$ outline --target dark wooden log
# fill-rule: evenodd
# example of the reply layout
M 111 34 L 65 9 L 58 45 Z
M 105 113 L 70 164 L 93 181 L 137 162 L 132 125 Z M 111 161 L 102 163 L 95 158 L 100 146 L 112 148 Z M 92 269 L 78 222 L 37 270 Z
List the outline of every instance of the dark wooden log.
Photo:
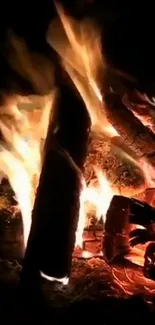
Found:
M 151 243 L 147 246 L 144 258 L 145 259 L 144 262 L 144 276 L 155 281 L 155 243 Z
M 32 216 L 32 225 L 25 256 L 21 278 L 21 288 L 25 287 L 25 283 L 39 282 L 39 272 L 41 271 L 50 277 L 60 279 L 67 276 L 69 277 L 76 232 L 79 212 L 79 199 L 81 188 L 81 173 L 79 168 L 82 168 L 85 160 L 89 133 L 90 119 L 86 110 L 85 106 L 81 104 L 81 99 L 73 94 L 72 89 L 64 83 L 61 85 L 62 91 L 62 95 L 54 114 L 53 119 L 50 125 L 44 150 L 44 154 L 43 165 Z M 59 237 L 57 232 L 59 228 Z
M 59 85 L 60 90 L 60 94 L 57 107 L 56 114 L 57 131 L 55 136 L 60 145 L 67 150 L 74 161 L 78 167 L 82 169 L 85 161 L 88 149 L 89 135 L 90 131 L 91 121 L 85 105 L 80 95 L 76 89 L 74 85 L 66 73 L 58 69 L 58 75 L 57 77 Z
M 130 228 L 129 221 L 129 200 L 126 200 L 126 198 L 121 196 L 114 196 L 111 202 L 106 216 L 105 229 L 103 239 L 103 254 L 107 261 L 109 262 L 113 260 L 119 254 L 128 252 L 129 248 L 129 232 Z
M 120 96 L 113 94 L 109 94 L 105 96 L 105 104 L 106 102 L 105 108 L 108 119 L 120 135 L 124 141 L 125 145 L 132 149 L 135 153 L 139 159 L 144 157 L 150 165 L 155 166 L 155 135 L 136 118 L 132 112 L 128 110 L 122 102 Z
M 71 160 L 63 151 L 59 151 L 59 147 L 51 145 L 52 147 L 44 161 L 40 181 L 32 214 L 32 225 L 25 256 L 21 278 L 22 284 L 30 278 L 31 280 L 41 271 L 45 274 L 54 278 L 60 279 L 70 274 L 71 264 L 77 226 L 79 207 L 80 185 L 80 174 Z M 57 229 L 59 229 L 59 235 L 58 237 Z

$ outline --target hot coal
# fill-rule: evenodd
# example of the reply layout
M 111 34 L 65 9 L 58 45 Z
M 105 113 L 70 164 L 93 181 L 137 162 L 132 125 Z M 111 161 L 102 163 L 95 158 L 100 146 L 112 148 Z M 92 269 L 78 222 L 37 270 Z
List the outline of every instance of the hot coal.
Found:
M 108 262 L 114 259 L 119 254 L 128 252 L 129 248 L 129 232 L 130 228 L 129 221 L 129 201 L 127 201 L 125 197 L 119 196 L 114 196 L 110 204 L 109 208 L 107 212 L 105 226 L 105 230 L 103 238 L 103 253 Z
M 146 249 L 145 256 L 144 255 L 145 260 L 144 265 L 144 273 L 145 277 L 146 277 L 155 281 L 155 241 L 154 243 L 150 243 Z

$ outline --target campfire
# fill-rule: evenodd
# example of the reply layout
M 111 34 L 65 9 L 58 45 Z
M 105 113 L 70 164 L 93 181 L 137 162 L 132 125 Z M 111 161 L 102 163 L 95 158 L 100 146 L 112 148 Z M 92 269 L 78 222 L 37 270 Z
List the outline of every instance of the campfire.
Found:
M 20 284 L 23 289 L 42 278 L 49 282 L 61 284 L 61 289 L 71 283 L 74 287 L 86 276 L 92 274 L 94 281 L 106 284 L 105 290 L 108 294 L 126 297 L 141 293 L 149 302 L 155 298 L 155 181 L 154 177 L 155 159 L 154 111 L 155 101 L 139 91 L 135 80 L 126 74 L 123 75 L 108 65 L 101 50 L 100 33 L 93 21 L 85 20 L 80 23 L 67 16 L 62 7 L 57 6 L 58 18 L 50 24 L 47 34 L 47 42 L 55 52 L 58 61 L 60 84 L 53 82 L 53 87 L 49 93 L 43 96 L 14 96 L 6 100 L 0 114 L 1 143 L 0 148 L 1 191 L 0 204 L 1 241 L 0 255 L 2 259 L 18 260 L 22 265 Z M 35 71 L 33 59 L 26 54 L 26 45 L 14 35 L 9 40 L 13 48 L 15 69 L 21 67 L 22 73 L 31 78 L 36 88 L 40 89 L 44 82 Z M 124 87 L 126 82 L 135 84 L 134 89 Z M 54 81 L 54 67 L 50 71 Z

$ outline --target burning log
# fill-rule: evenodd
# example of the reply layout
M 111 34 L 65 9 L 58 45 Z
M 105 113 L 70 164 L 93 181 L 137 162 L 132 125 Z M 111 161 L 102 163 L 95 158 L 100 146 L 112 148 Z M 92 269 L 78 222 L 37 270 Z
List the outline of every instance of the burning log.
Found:
M 79 168 L 83 169 L 84 164 L 86 157 L 88 149 L 88 144 L 90 132 L 91 122 L 90 117 L 88 113 L 85 105 L 77 90 L 70 79 L 65 73 L 58 69 L 59 75 L 59 81 L 60 79 L 60 73 L 62 80 L 60 86 L 59 84 L 60 90 L 60 98 L 59 102 L 57 106 L 56 115 L 56 121 L 58 129 L 56 133 L 56 138 L 60 145 L 67 150 L 74 161 Z
M 144 276 L 155 281 L 155 243 L 150 243 L 147 248 L 145 253 L 144 260 L 145 258 L 144 265 Z
M 21 284 L 25 286 L 25 282 L 36 278 L 40 271 L 53 278 L 60 279 L 70 275 L 70 271 L 73 251 L 75 240 L 75 235 L 77 227 L 79 208 L 79 200 L 81 183 L 80 182 L 80 174 L 69 156 L 64 152 L 59 150 L 57 146 L 53 146 L 47 154 L 45 158 L 36 197 L 34 208 L 32 214 L 32 225 L 26 251 L 21 278 Z M 59 237 L 58 234 L 57 229 L 59 229 Z
M 120 196 L 114 196 L 112 200 L 109 208 L 107 212 L 105 226 L 105 230 L 103 238 L 103 253 L 107 261 L 111 261 L 118 255 L 122 253 L 127 253 L 129 249 L 129 232 L 130 228 L 129 221 L 129 201 L 127 198 Z
M 32 225 L 26 251 L 21 278 L 21 288 L 26 283 L 38 280 L 39 272 L 53 279 L 60 280 L 65 277 L 69 277 L 72 259 L 72 253 L 74 248 L 79 212 L 79 200 L 81 188 L 81 173 L 79 168 L 82 168 L 85 160 L 89 133 L 90 120 L 88 115 L 84 106 L 80 106 L 81 102 L 73 94 L 69 87 L 64 83 L 62 86 L 62 96 L 59 105 L 55 111 L 54 119 L 51 124 L 48 131 L 47 139 L 44 151 L 44 160 L 32 216 Z M 59 228 L 59 237 L 57 230 Z
M 124 195 L 135 195 L 138 193 L 143 191 L 144 187 L 144 176 L 142 172 L 138 166 L 132 158 L 131 152 L 129 153 L 125 151 L 123 145 L 120 140 L 119 137 L 111 139 L 107 138 L 102 134 L 96 134 L 92 132 L 91 135 L 88 151 L 88 155 L 86 160 L 84 174 L 86 181 L 88 185 L 95 181 L 97 183 L 96 176 L 94 170 L 94 166 L 99 167 L 105 174 L 111 185 L 115 189 L 119 189 L 120 193 Z
M 146 94 L 143 94 L 136 90 L 133 90 L 133 91 L 126 93 L 125 94 L 123 97 L 123 102 L 127 108 L 128 109 L 130 109 L 137 118 L 141 121 L 143 125 L 147 126 L 154 134 L 155 132 L 155 122 L 154 115 L 155 105 L 151 97 L 150 99 Z
M 105 108 L 107 117 L 110 122 L 121 136 L 126 146 L 127 146 L 133 150 L 139 159 L 144 157 L 150 165 L 155 166 L 155 135 L 136 118 L 132 112 L 128 110 L 122 102 L 120 97 L 115 94 L 110 94 L 105 96 Z

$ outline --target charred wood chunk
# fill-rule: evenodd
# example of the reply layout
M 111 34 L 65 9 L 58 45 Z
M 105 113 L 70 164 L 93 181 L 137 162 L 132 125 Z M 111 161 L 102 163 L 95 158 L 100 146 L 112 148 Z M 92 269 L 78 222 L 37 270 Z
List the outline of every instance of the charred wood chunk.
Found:
M 48 276 L 59 279 L 69 276 L 71 267 L 72 258 L 72 254 L 74 247 L 79 210 L 79 203 L 80 189 L 81 185 L 80 180 L 81 175 L 68 155 L 62 151 L 58 151 L 58 147 L 53 147 L 45 157 L 37 193 L 33 211 L 32 214 L 32 225 L 26 251 L 21 278 L 21 283 L 27 282 L 30 276 L 32 283 L 32 276 L 37 277 L 39 272 L 41 271 Z M 59 237 L 58 234 L 58 228 L 59 230 Z
M 106 259 L 109 261 L 113 260 L 116 256 L 122 253 L 126 253 L 129 249 L 129 236 L 128 236 L 130 228 L 129 221 L 129 200 L 126 198 L 122 196 L 114 196 L 112 200 L 109 208 L 107 212 L 105 226 L 105 232 L 103 238 L 103 253 Z
M 128 199 L 130 208 L 129 211 L 129 223 L 142 226 L 146 229 L 135 229 L 130 232 L 130 245 L 133 246 L 140 244 L 143 244 L 149 241 L 151 241 L 155 239 L 155 209 L 151 206 L 145 202 L 142 202 L 136 199 Z
M 151 228 L 150 231 L 147 229 L 140 229 L 139 228 L 132 230 L 130 233 L 130 244 L 131 246 L 135 246 L 139 244 L 145 244 L 145 243 L 150 241 L 155 240 L 155 232 L 151 231 Z
M 147 248 L 145 254 L 144 259 L 145 257 L 144 266 L 144 276 L 150 279 L 155 280 L 155 241 L 154 243 L 150 243 Z

